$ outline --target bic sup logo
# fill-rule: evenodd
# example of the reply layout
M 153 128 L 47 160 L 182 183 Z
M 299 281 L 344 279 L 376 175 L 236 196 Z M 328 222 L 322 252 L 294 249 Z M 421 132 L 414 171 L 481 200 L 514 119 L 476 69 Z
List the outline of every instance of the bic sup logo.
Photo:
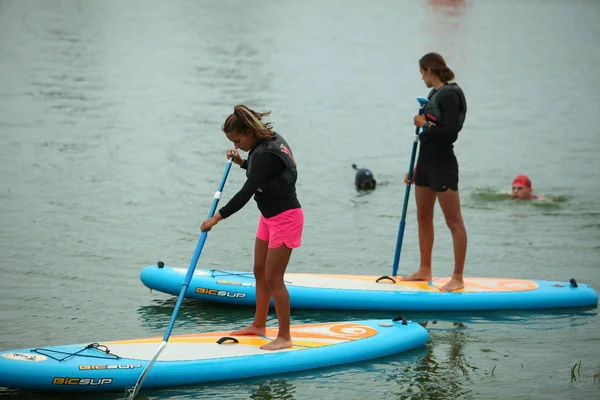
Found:
M 74 385 L 101 386 L 108 385 L 112 383 L 113 379 L 111 378 L 81 378 L 59 377 L 54 377 L 52 384 L 55 385 Z
M 195 290 L 196 293 L 200 294 L 220 297 L 237 298 L 245 298 L 247 294 L 240 292 L 233 292 L 222 290 L 206 288 L 198 287 Z
M 79 370 L 104 370 L 125 369 L 132 369 L 141 368 L 143 364 L 132 364 L 118 365 L 114 364 L 116 365 L 85 365 L 79 366 Z

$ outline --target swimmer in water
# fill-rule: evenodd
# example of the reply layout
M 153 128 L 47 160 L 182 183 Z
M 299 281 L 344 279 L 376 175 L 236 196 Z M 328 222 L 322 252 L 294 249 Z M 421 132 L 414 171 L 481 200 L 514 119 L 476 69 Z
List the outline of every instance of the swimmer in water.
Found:
M 529 177 L 525 175 L 519 175 L 515 177 L 512 183 L 511 195 L 513 199 L 526 200 L 549 200 L 549 198 L 539 195 L 533 194 L 532 183 Z

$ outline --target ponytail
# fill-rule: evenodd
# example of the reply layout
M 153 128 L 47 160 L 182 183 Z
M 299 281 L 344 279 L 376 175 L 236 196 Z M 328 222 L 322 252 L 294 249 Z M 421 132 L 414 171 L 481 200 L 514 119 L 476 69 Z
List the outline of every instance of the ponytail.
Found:
M 274 135 L 272 128 L 271 123 L 263 123 L 262 118 L 269 116 L 271 112 L 269 111 L 262 113 L 255 112 L 244 105 L 235 105 L 233 114 L 228 116 L 222 127 L 223 133 L 229 133 L 233 132 L 242 133 L 249 131 L 258 139 L 265 139 L 272 138 Z
M 452 70 L 447 67 L 443 67 L 439 76 L 441 81 L 445 83 L 453 80 L 455 75 L 454 74 Z

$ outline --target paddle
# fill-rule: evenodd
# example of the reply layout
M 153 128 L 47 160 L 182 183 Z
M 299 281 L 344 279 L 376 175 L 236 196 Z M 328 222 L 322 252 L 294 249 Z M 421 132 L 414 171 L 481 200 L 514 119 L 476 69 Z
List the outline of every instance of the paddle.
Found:
M 180 293 L 163 339 L 156 353 L 146 367 L 137 381 L 133 391 L 130 397 L 131 400 L 135 398 L 140 389 L 152 366 L 166 346 L 185 293 L 189 285 L 199 258 L 209 232 L 207 231 L 201 233 L 200 237 L 191 261 L 181 289 Z M 218 189 L 215 193 L 214 198 L 207 218 L 213 217 L 232 164 L 232 159 L 229 159 L 227 163 Z
M 411 184 L 407 184 L 406 186 L 404 202 L 401 219 L 399 226 L 395 256 L 393 266 L 393 271 L 392 276 L 396 276 L 398 268 L 402 244 L 405 226 L 405 222 L 410 190 Z M 408 173 L 408 179 L 412 180 L 413 171 L 419 136 L 419 127 L 416 127 L 415 132 Z M 422 116 L 425 105 L 429 102 L 427 98 L 419 97 L 417 99 L 420 105 L 418 114 Z

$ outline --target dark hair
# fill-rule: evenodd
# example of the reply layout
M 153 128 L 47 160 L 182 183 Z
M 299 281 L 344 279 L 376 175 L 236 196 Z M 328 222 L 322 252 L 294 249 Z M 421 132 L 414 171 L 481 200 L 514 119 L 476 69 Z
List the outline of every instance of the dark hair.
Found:
M 439 77 L 441 81 L 445 83 L 454 79 L 454 74 L 452 70 L 448 68 L 444 59 L 440 54 L 431 52 L 425 55 L 419 60 L 420 67 L 424 70 L 430 70 L 434 74 Z
M 268 116 L 271 112 L 269 111 L 262 113 L 255 112 L 244 105 L 235 105 L 233 114 L 229 115 L 223 124 L 222 129 L 224 133 L 230 133 L 234 132 L 239 133 L 245 133 L 249 130 L 257 139 L 265 139 L 273 137 L 274 134 L 270 123 L 265 123 L 261 122 L 262 118 Z

